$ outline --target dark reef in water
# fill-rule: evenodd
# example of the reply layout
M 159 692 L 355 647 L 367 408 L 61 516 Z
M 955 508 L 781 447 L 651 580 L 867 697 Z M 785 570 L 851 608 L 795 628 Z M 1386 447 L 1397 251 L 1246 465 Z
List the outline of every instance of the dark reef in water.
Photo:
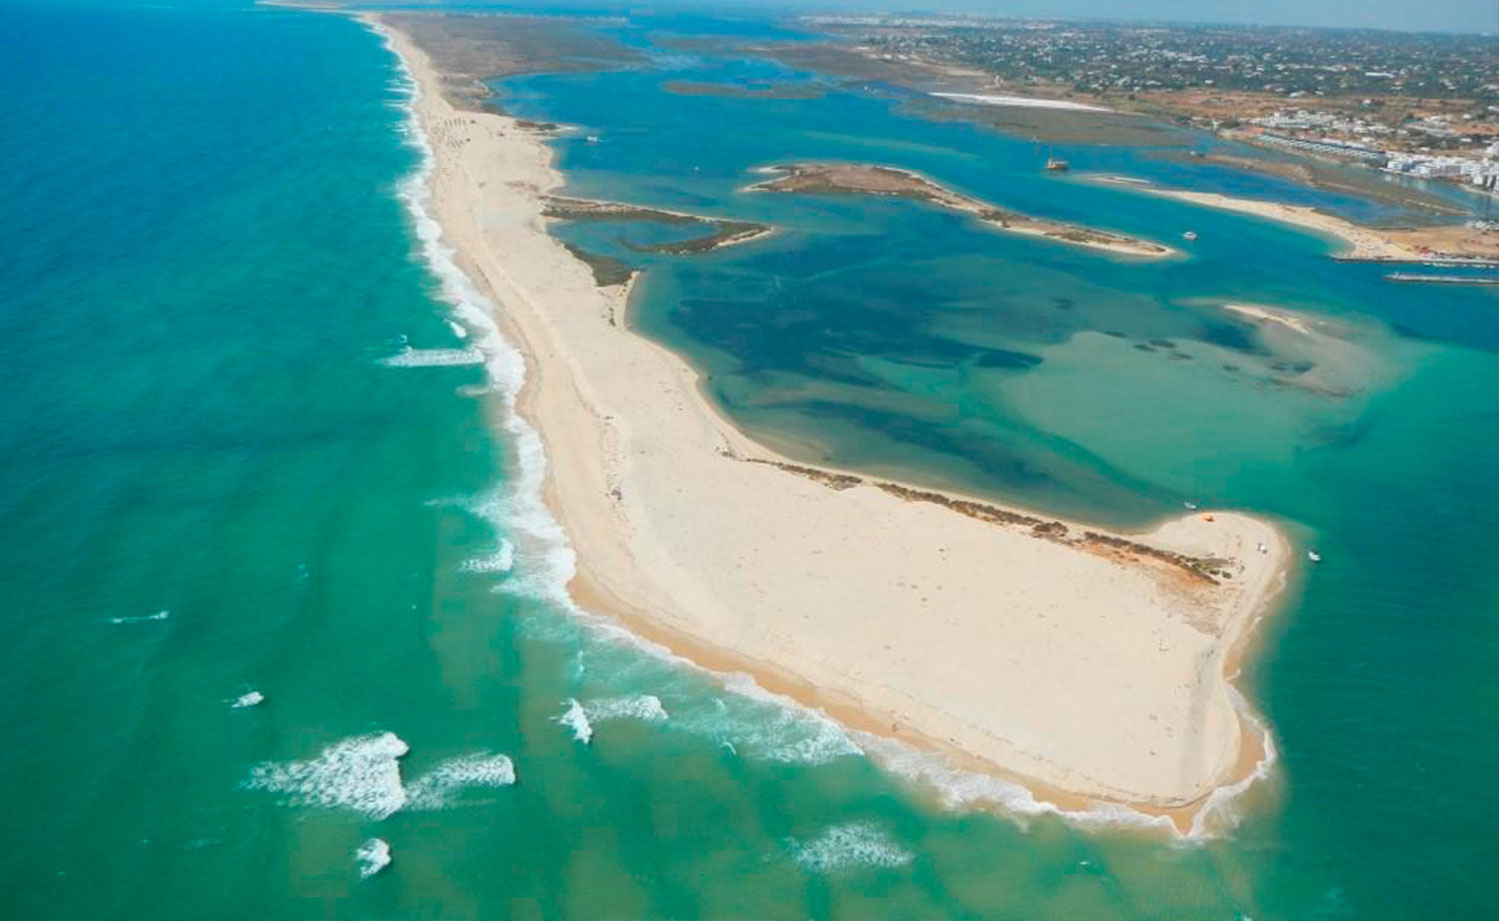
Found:
M 975 362 L 978 367 L 989 368 L 1022 369 L 1034 368 L 1042 363 L 1043 359 L 1039 356 L 1028 353 L 996 349 L 985 349 L 980 352 Z

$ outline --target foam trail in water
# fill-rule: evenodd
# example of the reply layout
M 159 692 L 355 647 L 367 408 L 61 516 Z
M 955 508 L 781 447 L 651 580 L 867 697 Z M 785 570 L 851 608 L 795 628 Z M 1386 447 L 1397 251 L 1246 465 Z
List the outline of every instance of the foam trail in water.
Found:
M 380 363 L 389 367 L 445 367 L 478 365 L 485 363 L 485 356 L 479 349 L 418 349 L 406 347 L 400 353 L 380 359 Z
M 584 704 L 583 709 L 588 719 L 593 722 L 621 719 L 635 719 L 647 721 L 663 721 L 669 718 L 659 698 L 653 695 L 633 695 L 611 698 L 591 700 Z
M 380 838 L 370 838 L 355 851 L 355 858 L 360 870 L 360 878 L 367 878 L 378 873 L 390 864 L 392 858 L 389 843 Z
M 803 842 L 792 839 L 788 843 L 795 860 L 805 868 L 820 873 L 827 874 L 858 867 L 896 868 L 911 863 L 912 854 L 900 846 L 885 832 L 872 822 L 855 822 L 829 828 L 812 840 Z
M 443 809 L 454 795 L 466 789 L 477 787 L 496 788 L 512 785 L 517 781 L 513 763 L 508 756 L 481 752 L 448 760 L 410 784 L 407 789 L 407 808 L 415 810 Z
M 315 759 L 282 763 L 264 763 L 252 768 L 246 787 L 285 795 L 292 804 L 353 809 L 376 819 L 384 819 L 405 805 L 407 796 L 401 782 L 398 760 L 409 752 L 407 744 L 393 733 L 385 732 L 351 738 L 325 748 Z
M 567 709 L 555 720 L 566 727 L 571 729 L 575 740 L 584 744 L 590 744 L 593 734 L 593 729 L 585 710 L 576 699 L 570 699 L 567 703 Z
M 147 615 L 115 617 L 109 618 L 109 623 L 117 625 L 130 624 L 167 620 L 170 616 L 169 610 L 162 610 L 153 614 Z

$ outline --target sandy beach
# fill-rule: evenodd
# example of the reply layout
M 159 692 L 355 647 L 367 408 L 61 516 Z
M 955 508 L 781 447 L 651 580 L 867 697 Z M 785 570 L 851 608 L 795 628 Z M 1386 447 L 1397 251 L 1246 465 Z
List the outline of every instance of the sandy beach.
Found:
M 1262 217 L 1331 235 L 1347 243 L 1348 249 L 1344 254 L 1348 258 L 1396 261 L 1410 261 L 1421 257 L 1416 251 L 1392 242 L 1379 232 L 1318 211 L 1312 207 L 1240 198 L 1213 193 L 1141 187 L 1143 191 L 1200 205 Z
M 738 431 L 703 397 L 696 372 L 675 354 L 631 331 L 624 319 L 628 285 L 598 288 L 590 271 L 547 232 L 544 199 L 563 185 L 543 136 L 503 116 L 453 108 L 427 56 L 403 35 L 366 16 L 391 39 L 422 87 L 417 111 L 437 161 L 431 175 L 431 209 L 464 269 L 492 300 L 504 332 L 528 359 L 527 381 L 518 407 L 541 433 L 549 462 L 545 497 L 579 556 L 571 593 L 578 602 L 712 670 L 749 672 L 764 686 L 852 725 L 955 756 L 1051 796 L 1128 804 L 1187 823 L 1212 790 L 1247 777 L 1262 746 L 1257 732 L 1236 706 L 1230 684 L 1236 648 L 1284 581 L 1290 548 L 1268 522 L 1234 513 L 1191 514 L 1134 537 L 780 457 Z
M 1366 227 L 1310 207 L 1256 199 L 1248 199 L 1214 193 L 1156 187 L 1149 182 L 1118 176 L 1105 176 L 1097 180 L 1159 196 L 1213 208 L 1256 216 L 1319 232 L 1342 241 L 1346 246 L 1337 258 L 1350 260 L 1401 263 L 1447 262 L 1453 264 L 1488 265 L 1499 259 L 1499 233 L 1454 224 L 1406 228 L 1378 228 Z

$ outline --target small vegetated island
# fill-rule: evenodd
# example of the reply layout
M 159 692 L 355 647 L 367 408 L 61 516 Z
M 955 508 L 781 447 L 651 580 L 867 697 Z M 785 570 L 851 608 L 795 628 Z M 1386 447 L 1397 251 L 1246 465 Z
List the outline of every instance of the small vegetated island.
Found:
M 777 174 L 776 178 L 751 186 L 752 190 L 813 195 L 857 194 L 915 199 L 954 211 L 973 215 L 986 224 L 1007 232 L 1047 238 L 1066 243 L 1133 256 L 1155 258 L 1171 255 L 1175 250 L 1156 243 L 1061 221 L 1035 217 L 999 208 L 990 203 L 958 193 L 914 172 L 881 165 L 825 163 L 797 163 L 767 167 L 765 171 Z
M 632 252 L 683 255 L 703 254 L 725 247 L 755 240 L 773 233 L 776 228 L 760 223 L 719 218 L 624 203 L 550 195 L 545 198 L 542 216 L 558 220 L 631 223 L 649 222 L 695 228 L 702 232 L 681 240 L 653 243 L 639 243 L 620 237 L 619 244 Z M 622 260 L 585 250 L 565 241 L 564 245 L 577 258 L 589 266 L 597 283 L 603 287 L 628 283 L 635 275 L 635 268 Z
M 684 240 L 661 243 L 644 244 L 625 241 L 626 247 L 639 252 L 649 252 L 682 254 L 701 253 L 760 238 L 772 232 L 774 228 L 760 223 L 719 218 L 622 203 L 555 196 L 547 196 L 543 216 L 568 220 L 613 221 L 648 221 L 669 224 L 698 225 L 704 232 Z

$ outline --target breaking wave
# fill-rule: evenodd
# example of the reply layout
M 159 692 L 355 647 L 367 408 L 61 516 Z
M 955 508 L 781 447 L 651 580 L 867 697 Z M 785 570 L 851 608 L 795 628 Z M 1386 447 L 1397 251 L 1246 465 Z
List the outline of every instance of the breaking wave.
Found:
M 406 804 L 407 794 L 401 782 L 398 760 L 409 752 L 407 744 L 393 733 L 386 732 L 351 738 L 330 746 L 313 759 L 283 763 L 266 763 L 254 767 L 245 783 L 246 787 L 284 795 L 290 804 L 355 810 L 377 820 L 387 818 Z
M 514 565 L 514 545 L 507 540 L 501 539 L 496 550 L 487 556 L 479 557 L 465 561 L 460 567 L 460 571 L 465 572 L 488 574 L 501 574 L 510 572 Z
M 231 708 L 237 709 L 255 707 L 264 701 L 265 697 L 263 693 L 258 691 L 252 690 L 236 698 L 231 704 Z
M 567 709 L 555 719 L 562 725 L 572 731 L 574 740 L 589 745 L 593 736 L 593 728 L 584 708 L 576 699 L 569 699 Z
M 409 751 L 408 744 L 393 733 L 387 732 L 354 737 L 328 746 L 316 758 L 300 761 L 263 763 L 252 768 L 244 787 L 282 795 L 289 804 L 327 808 L 346 808 L 360 813 L 380 821 L 402 809 L 429 810 L 444 808 L 461 791 L 476 787 L 495 788 L 513 785 L 516 779 L 513 763 L 508 756 L 482 752 L 456 757 L 445 761 L 407 786 L 402 781 L 399 762 Z
M 371 27 L 396 59 L 405 120 L 401 130 L 406 141 L 418 154 L 418 167 L 400 182 L 396 193 L 412 218 L 422 258 L 439 282 L 438 297 L 450 310 L 449 324 L 472 344 L 461 350 L 407 350 L 393 359 L 410 363 L 413 355 L 431 356 L 435 353 L 485 367 L 491 392 L 500 398 L 500 426 L 514 450 L 514 473 L 498 491 L 470 509 L 515 539 L 502 545 L 497 555 L 479 564 L 495 567 L 476 571 L 500 571 L 500 563 L 525 561 L 525 576 L 507 581 L 504 590 L 533 595 L 573 608 L 564 588 L 574 573 L 574 556 L 561 528 L 541 500 L 546 461 L 539 433 L 517 414 L 515 404 L 526 373 L 524 357 L 501 334 L 494 317 L 495 307 L 457 265 L 454 251 L 442 241 L 442 229 L 430 213 L 430 180 L 436 165 L 432 149 L 421 127 L 416 107 L 421 91 L 408 65 L 384 28 L 375 23 Z
M 645 694 L 593 700 L 588 701 L 583 708 L 589 720 L 595 722 L 619 719 L 635 719 L 649 721 L 663 721 L 669 718 L 659 698 L 653 695 Z
M 380 838 L 370 838 L 355 851 L 355 858 L 360 870 L 360 878 L 367 878 L 378 873 L 391 863 L 391 851 L 388 842 Z
M 594 723 L 613 720 L 632 719 L 655 722 L 668 720 L 668 715 L 659 698 L 653 695 L 646 694 L 597 699 L 582 703 L 575 699 L 569 699 L 563 713 L 555 718 L 558 723 L 571 730 L 574 740 L 589 745 L 595 733 Z
M 170 611 L 166 610 L 162 610 L 155 613 L 148 615 L 113 617 L 108 619 L 109 623 L 118 625 L 168 620 L 170 616 Z
M 756 709 L 755 720 L 734 719 L 726 729 L 725 738 L 737 750 L 775 762 L 791 764 L 822 765 L 844 757 L 863 755 L 863 751 L 840 725 L 819 711 L 803 707 L 788 698 L 764 690 L 747 675 L 735 674 L 726 677 L 724 684 L 727 689 L 742 697 L 767 706 Z M 720 712 L 729 717 L 728 707 L 719 707 Z
M 859 867 L 898 868 L 911 862 L 913 855 L 898 844 L 884 831 L 872 822 L 856 822 L 831 827 L 810 841 L 789 840 L 788 844 L 796 862 L 811 871 L 826 874 Z
M 482 365 L 486 359 L 484 353 L 477 348 L 461 349 L 416 349 L 408 346 L 397 354 L 380 359 L 380 363 L 388 367 L 443 367 Z
M 513 763 L 508 756 L 485 753 L 476 753 L 447 760 L 411 784 L 407 788 L 408 808 L 416 810 L 440 809 L 449 804 L 451 798 L 464 790 L 472 788 L 498 788 L 513 785 L 516 779 Z

